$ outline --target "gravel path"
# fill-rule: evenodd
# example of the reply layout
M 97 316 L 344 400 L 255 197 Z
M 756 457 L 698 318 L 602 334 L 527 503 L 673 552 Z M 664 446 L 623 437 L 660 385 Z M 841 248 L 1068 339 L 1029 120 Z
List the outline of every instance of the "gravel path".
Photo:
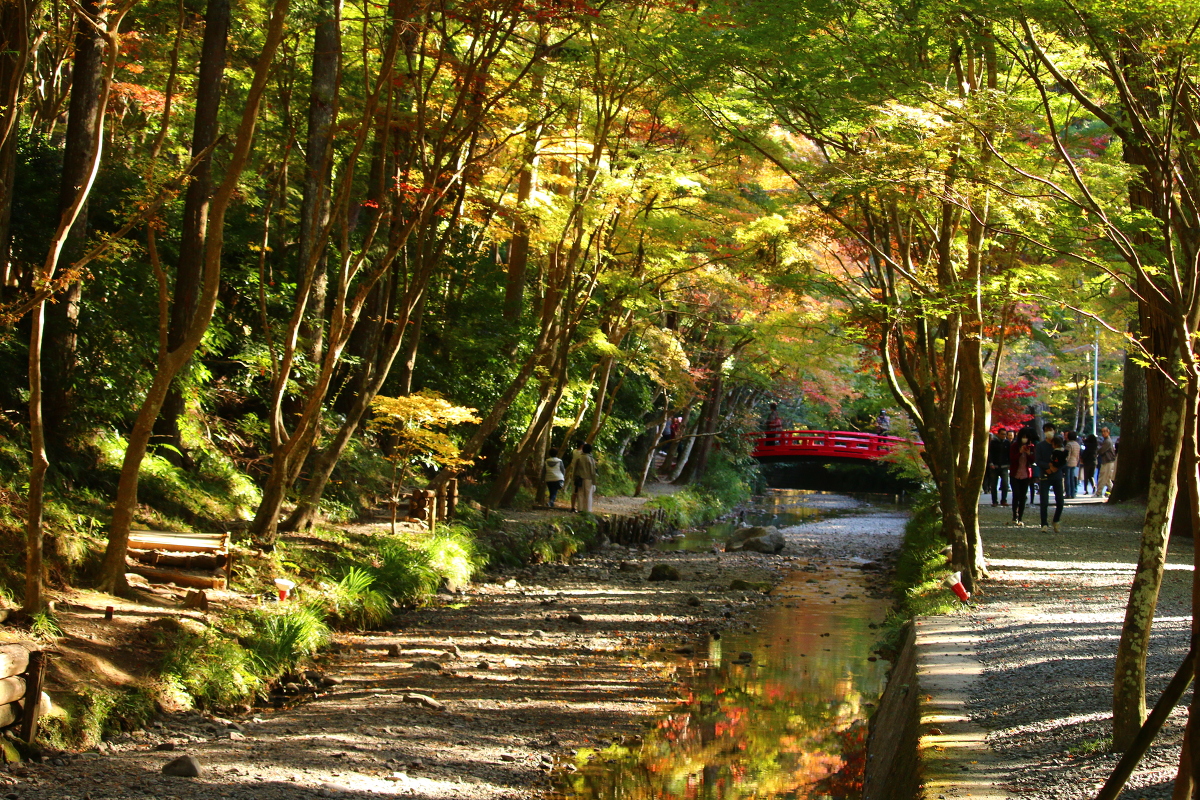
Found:
M 1064 800 L 1093 797 L 1120 757 L 1105 750 L 1111 724 L 1111 692 L 1114 658 L 1137 553 L 1143 507 L 1078 501 L 1065 509 L 1061 533 L 1008 526 L 1009 508 L 981 507 L 981 525 L 992 575 L 978 599 L 978 608 L 969 618 L 976 631 L 976 651 L 986 670 L 970 701 L 972 718 L 989 731 L 989 744 L 1009 764 L 1002 788 L 1012 797 Z M 1174 540 L 1155 621 L 1148 663 L 1147 703 L 1152 706 L 1186 654 L 1189 636 L 1192 540 Z M 1170 798 L 1190 690 L 1121 796 L 1123 800 Z

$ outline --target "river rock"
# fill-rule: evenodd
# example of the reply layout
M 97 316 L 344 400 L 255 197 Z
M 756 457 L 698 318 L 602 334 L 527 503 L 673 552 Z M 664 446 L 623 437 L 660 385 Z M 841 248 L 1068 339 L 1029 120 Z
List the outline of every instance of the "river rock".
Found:
M 725 547 L 726 552 L 748 551 L 771 554 L 779 553 L 784 549 L 786 542 L 783 535 L 773 526 L 753 526 L 738 529 L 732 534 Z
M 201 766 L 197 759 L 192 756 L 182 756 L 169 762 L 162 767 L 162 774 L 177 777 L 199 777 L 201 773 Z
M 668 564 L 657 564 L 652 567 L 648 580 L 651 581 L 676 581 L 680 580 L 680 574 L 677 568 Z
M 418 704 L 430 709 L 438 710 L 444 708 L 442 703 L 426 695 L 415 693 L 409 693 L 404 696 L 405 702 Z

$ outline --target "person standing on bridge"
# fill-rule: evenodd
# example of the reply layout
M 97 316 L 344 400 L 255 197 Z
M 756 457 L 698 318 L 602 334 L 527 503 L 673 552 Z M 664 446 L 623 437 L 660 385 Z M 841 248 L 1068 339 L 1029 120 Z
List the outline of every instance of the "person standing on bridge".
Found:
M 776 403 L 769 404 L 769 413 L 765 425 L 765 429 L 768 433 L 767 444 L 773 446 L 780 443 L 780 433 L 783 428 L 783 421 L 778 412 Z
M 1013 489 L 1012 518 L 1011 525 L 1024 526 L 1023 517 L 1029 493 L 1029 486 L 1032 481 L 1034 458 L 1034 446 L 1030 438 L 1030 430 L 1023 428 L 1012 443 L 1010 450 L 1010 469 Z
M 989 483 L 992 506 L 1002 505 L 1007 507 L 1008 503 L 1010 460 L 1009 452 L 1010 448 L 1009 442 L 1004 438 L 1004 431 L 993 437 L 989 443 L 988 453 Z M 997 486 L 999 486 L 1001 503 L 997 502 Z
M 886 410 L 881 410 L 876 420 L 876 434 L 883 436 L 889 435 L 890 431 L 891 422 Z

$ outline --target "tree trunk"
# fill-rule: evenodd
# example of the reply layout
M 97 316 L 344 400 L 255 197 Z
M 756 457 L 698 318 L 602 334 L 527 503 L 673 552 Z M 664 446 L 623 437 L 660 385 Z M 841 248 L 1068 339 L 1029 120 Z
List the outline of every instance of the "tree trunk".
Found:
M 340 82 L 341 52 L 340 26 L 342 5 L 341 0 L 318 0 L 318 14 L 319 20 L 315 30 L 303 190 L 301 203 L 298 257 L 301 273 L 311 267 L 314 271 L 311 293 L 309 322 L 301 332 L 301 337 L 308 340 L 308 359 L 317 364 L 322 358 L 327 282 L 324 254 L 320 251 L 325 238 L 322 234 L 330 219 L 330 182 L 332 171 L 332 135 L 338 107 L 337 94 Z M 304 282 L 299 274 L 296 283 L 302 286 Z
M 172 380 L 191 357 L 207 330 L 215 310 L 220 284 L 225 215 L 233 198 L 251 151 L 260 107 L 276 52 L 283 37 L 289 0 L 276 0 L 271 10 L 263 49 L 254 67 L 252 80 L 230 156 L 227 171 L 211 202 L 205 241 L 203 279 L 197 308 L 186 336 L 177 349 L 168 349 L 169 309 L 165 308 L 166 298 L 160 294 L 160 341 L 157 368 L 150 388 L 139 409 L 122 464 L 108 542 L 101 570 L 100 589 L 111 592 L 124 589 L 128 538 L 136 507 L 140 465 L 144 459 L 153 427 Z
M 30 9 L 24 0 L 0 4 L 0 302 L 5 299 L 8 287 L 16 282 L 10 271 L 11 231 L 10 231 L 16 160 L 17 129 L 20 112 L 20 99 L 25 71 L 30 55 L 29 28 Z
M 1186 474 L 1183 490 L 1189 497 L 1188 507 L 1191 514 L 1188 526 L 1200 531 L 1200 433 L 1200 377 L 1193 374 L 1189 383 L 1189 394 L 1187 402 L 1187 424 L 1182 449 L 1180 471 L 1181 478 Z M 1200 713 L 1200 703 L 1193 686 L 1193 698 L 1181 748 L 1180 763 L 1172 798 L 1191 798 L 1199 800 L 1200 790 L 1200 746 L 1196 745 L 1194 733 L 1200 729 L 1197 725 Z M 1194 548 L 1193 561 L 1191 642 L 1200 642 L 1200 622 L 1195 613 L 1195 609 L 1200 608 L 1200 548 Z
M 697 425 L 697 437 L 685 465 L 680 474 L 673 482 L 678 485 L 682 485 L 698 481 L 704 476 L 715 438 L 724 391 L 724 376 L 719 370 L 714 372 L 709 391 L 702 406 Z M 719 359 L 714 362 L 720 364 L 723 359 Z
M 45 313 L 45 300 L 33 310 L 29 352 L 30 397 L 29 401 L 31 462 L 27 509 L 26 536 L 26 578 L 23 610 L 30 614 L 41 611 L 45 603 L 43 596 L 44 580 L 43 551 L 44 487 L 48 461 L 46 454 L 42 413 L 42 392 L 41 369 L 42 341 Z
M 1124 751 L 1134 739 L 1146 715 L 1145 690 L 1146 660 L 1152 623 L 1162 579 L 1177 489 L 1177 478 L 1185 430 L 1185 395 L 1178 391 L 1170 391 L 1159 414 L 1161 437 L 1155 452 L 1137 565 L 1133 578 L 1114 669 L 1113 750 Z
M 1147 393 L 1148 371 L 1136 362 L 1127 350 L 1124 361 L 1123 388 L 1121 414 L 1121 448 L 1110 496 L 1110 502 L 1124 502 L 1144 498 L 1149 490 L 1156 443 L 1150 439 L 1150 417 Z
M 33 306 L 29 355 L 29 417 L 31 448 L 31 469 L 27 501 L 26 556 L 26 595 L 23 608 L 31 612 L 37 612 L 44 603 L 43 590 L 43 536 L 45 475 L 48 467 L 46 434 L 47 424 L 43 414 L 43 343 L 47 325 L 46 298 Z M 71 166 L 77 172 L 74 193 L 62 210 L 45 259 L 38 272 L 37 281 L 49 286 L 55 278 L 72 232 L 83 213 L 98 170 L 102 151 L 104 115 L 97 114 L 90 145 L 77 145 L 91 155 L 90 163 Z M 106 106 L 115 68 L 115 58 L 111 58 L 99 81 L 98 96 L 92 99 L 96 107 L 102 109 Z M 102 49 L 105 45 L 115 54 L 119 49 L 119 18 L 110 30 L 98 27 L 94 30 L 102 39 Z M 100 26 L 109 21 L 99 17 Z
M 196 312 L 203 277 L 205 237 L 212 191 L 212 157 L 210 153 L 196 163 L 186 193 L 181 224 L 180 243 L 167 343 L 169 351 L 179 348 L 186 337 Z M 230 18 L 230 0 L 209 0 L 206 11 L 196 96 L 191 153 L 193 159 L 202 154 L 218 140 L 222 80 L 226 63 L 226 51 Z M 179 379 L 173 382 L 164 399 L 161 414 L 155 423 L 154 435 L 169 442 L 178 452 L 167 451 L 166 457 L 178 465 L 191 466 L 180 428 L 180 422 L 187 405 Z
M 101 143 L 97 133 L 101 128 L 104 110 L 100 103 L 103 93 L 105 40 L 102 28 L 105 23 L 99 0 L 82 0 L 81 8 L 100 22 L 99 27 L 81 18 L 77 22 L 72 82 L 65 139 L 59 203 L 60 216 L 72 207 L 91 176 Z M 47 447 L 51 455 L 63 453 L 73 432 L 74 378 L 77 361 L 77 327 L 82 288 L 79 280 L 72 280 L 58 301 L 46 309 L 42 367 L 44 380 L 43 413 L 45 419 Z M 86 197 L 64 241 L 60 261 L 72 262 L 82 256 L 88 232 L 88 212 Z
M 659 442 L 670 418 L 670 404 L 669 399 L 664 391 L 663 398 L 664 406 L 662 415 L 652 424 L 653 439 L 640 469 L 638 482 L 633 496 L 640 497 L 643 491 L 658 451 Z
M 401 363 L 401 371 L 397 382 L 400 394 L 404 396 L 410 395 L 413 390 L 413 379 L 422 332 L 426 300 L 424 293 L 413 313 L 412 329 L 407 335 L 404 358 Z

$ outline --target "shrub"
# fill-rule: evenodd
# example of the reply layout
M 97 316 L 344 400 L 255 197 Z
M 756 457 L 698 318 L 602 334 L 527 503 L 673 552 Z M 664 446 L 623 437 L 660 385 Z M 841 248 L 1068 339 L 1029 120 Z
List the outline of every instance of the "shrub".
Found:
M 479 544 L 486 550 L 490 561 L 511 566 L 524 566 L 530 564 L 566 561 L 576 553 L 586 549 L 596 541 L 598 528 L 596 518 L 589 515 L 581 515 L 568 521 L 562 520 L 533 525 L 523 525 L 514 529 L 500 529 L 487 532 Z
M 80 750 L 96 746 L 104 737 L 143 727 L 156 712 L 157 706 L 152 691 L 139 686 L 113 688 L 96 685 L 85 687 L 84 692 L 54 695 L 58 706 L 40 724 L 39 739 L 55 749 Z
M 374 576 L 362 568 L 351 565 L 338 583 L 324 585 L 324 590 L 311 605 L 316 612 L 331 615 L 341 627 L 360 630 L 373 628 L 388 617 L 390 605 L 389 598 L 382 592 L 372 587 L 375 583 Z
M 383 539 L 376 564 L 370 571 L 380 592 L 399 603 L 421 603 L 444 584 L 453 590 L 466 585 L 474 574 L 486 561 L 470 531 L 461 525 L 443 525 L 436 533 L 410 538 L 396 536 Z
M 957 599 L 944 587 L 944 579 L 951 571 L 942 552 L 946 545 L 941 533 L 941 513 L 936 493 L 927 486 L 913 497 L 911 516 L 906 524 L 903 542 L 895 570 L 894 591 L 897 603 L 884 621 L 879 650 L 886 654 L 898 648 L 907 622 L 916 616 L 945 614 L 957 607 Z
M 597 491 L 606 496 L 631 496 L 636 489 L 636 483 L 625 468 L 620 459 L 616 458 L 601 450 L 596 450 L 592 452 L 597 464 Z
M 249 627 L 249 631 L 242 639 L 242 643 L 257 661 L 256 671 L 261 677 L 271 680 L 296 669 L 299 664 L 311 658 L 329 639 L 330 630 L 318 612 L 301 603 L 281 603 L 274 607 L 242 612 L 242 623 Z
M 668 523 L 677 528 L 689 528 L 696 527 L 709 523 L 728 510 L 728 506 L 715 496 L 700 486 L 688 486 L 683 489 L 670 495 L 662 495 L 647 502 L 646 507 L 665 511 Z
M 470 531 L 461 526 L 443 525 L 437 532 L 421 542 L 419 546 L 428 554 L 428 565 L 439 577 L 440 581 L 453 591 L 466 586 L 474 574 L 485 562 Z
M 751 498 L 751 489 L 747 477 L 753 478 L 758 474 L 757 465 L 748 458 L 735 462 L 724 450 L 712 453 L 705 473 L 698 483 L 710 495 L 710 503 L 714 501 L 724 511 Z
M 371 570 L 380 590 L 398 602 L 407 603 L 419 602 L 435 592 L 440 584 L 441 579 L 432 564 L 430 554 L 399 537 L 387 537 L 380 547 L 377 564 Z
M 252 654 L 234 640 L 211 629 L 200 631 L 189 630 L 180 626 L 161 635 L 160 642 L 165 646 L 159 665 L 159 674 L 170 696 L 181 705 L 208 708 L 233 705 L 249 701 L 263 689 L 263 682 L 258 673 L 258 664 Z

